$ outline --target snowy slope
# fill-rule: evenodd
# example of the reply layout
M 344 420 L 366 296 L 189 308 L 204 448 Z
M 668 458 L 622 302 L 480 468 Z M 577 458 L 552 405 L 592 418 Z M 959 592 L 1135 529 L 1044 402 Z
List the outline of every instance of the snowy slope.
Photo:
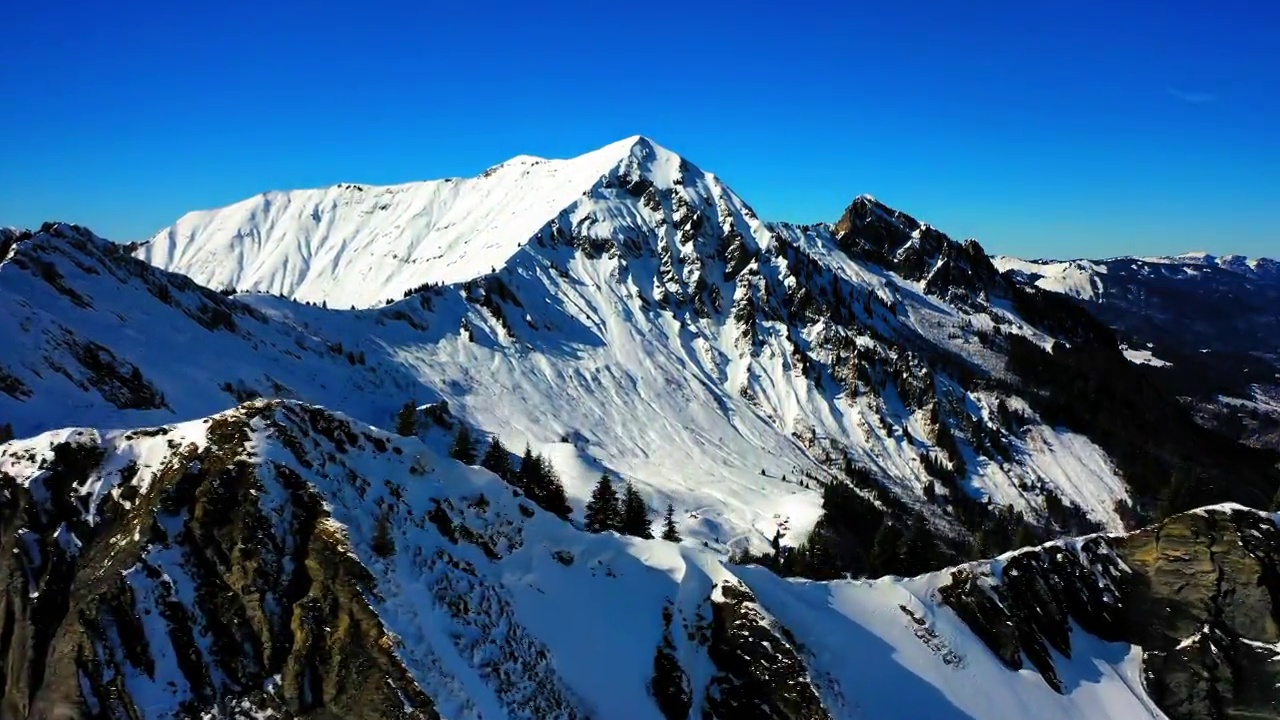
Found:
M 371 307 L 425 283 L 453 283 L 468 280 L 501 266 L 553 218 L 574 203 L 624 158 L 650 147 L 647 140 L 632 137 L 570 160 L 546 160 L 525 155 L 497 165 L 476 178 L 439 180 L 383 187 L 348 184 L 313 190 L 269 192 L 222 209 L 190 213 L 140 247 L 138 256 L 159 267 L 180 272 L 210 288 L 273 293 L 336 307 Z
M 1055 261 L 1031 261 L 1005 256 L 992 257 L 993 262 L 1002 272 L 1013 271 L 1034 279 L 1036 285 L 1044 289 L 1087 300 L 1095 299 L 1101 290 L 1101 284 L 1107 272 L 1107 265 L 1087 260 Z
M 257 402 L 216 417 L 143 431 L 60 430 L 0 447 L 0 490 L 63 524 L 52 536 L 32 525 L 30 537 L 67 566 L 115 545 L 102 587 L 128 586 L 140 624 L 134 637 L 108 621 L 79 667 L 84 703 L 133 703 L 154 718 L 182 717 L 218 707 L 264 712 L 305 701 L 307 668 L 314 649 L 279 659 L 253 649 L 291 632 L 307 637 L 308 615 L 272 599 L 294 571 L 287 559 L 300 543 L 310 542 L 312 571 L 347 556 L 365 570 L 326 571 L 327 590 L 358 604 L 343 611 L 360 617 L 365 601 L 377 618 L 361 632 L 390 653 L 390 677 L 406 707 L 430 708 L 447 718 L 662 718 L 654 697 L 655 651 L 665 645 L 683 677 L 691 707 L 706 717 L 741 717 L 732 708 L 787 702 L 838 718 L 1126 718 L 1163 717 L 1141 688 L 1139 648 L 1100 640 L 1076 629 L 1072 657 L 1053 660 L 1064 689 L 1058 693 L 1034 670 L 1010 671 L 943 600 L 939 590 L 953 579 L 950 571 L 915 579 L 820 583 L 782 580 L 759 568 L 727 565 L 719 554 L 696 545 L 583 533 L 529 505 L 489 472 L 460 465 L 441 454 L 443 442 L 399 438 L 315 407 Z M 250 665 L 238 667 L 247 684 L 231 681 L 232 656 L 207 637 L 219 621 L 199 599 L 221 580 L 208 558 L 247 552 L 202 504 L 218 502 L 216 494 L 179 488 L 214 482 L 219 467 L 241 467 L 237 479 L 216 481 L 251 503 L 237 511 L 240 522 L 259 527 L 251 571 L 264 586 L 265 635 L 244 635 Z M 86 603 L 68 617 L 67 638 L 102 621 L 111 605 Z M 71 481 L 71 504 L 42 505 L 52 484 Z M 379 517 L 388 520 L 394 555 L 375 551 Z M 336 705 L 350 701 L 340 685 L 324 701 Z M 970 566 L 966 571 L 999 575 L 998 564 Z M 92 574 L 81 570 L 69 586 L 74 595 Z M 68 465 L 64 457 L 96 458 Z M 120 688 L 108 702 L 105 687 Z
M 0 415 L 21 436 L 64 425 L 71 416 L 87 426 L 133 425 L 184 420 L 211 414 L 251 397 L 264 396 L 293 398 L 340 407 L 358 404 L 369 416 L 388 415 L 400 405 L 396 396 L 414 391 L 432 401 L 408 372 L 379 360 L 386 355 L 376 343 L 356 341 L 341 349 L 319 329 L 277 322 L 250 307 L 195 284 L 185 277 L 159 271 L 121 252 L 120 248 L 75 225 L 49 224 L 36 232 L 14 233 L 9 244 L 0 239 L 0 332 L 6 351 L 0 355 Z
M 816 494 L 794 484 L 801 476 L 826 477 L 846 452 L 908 498 L 918 498 L 933 481 L 923 465 L 933 427 L 924 418 L 934 396 L 953 410 L 947 422 L 967 426 L 993 423 L 999 396 L 970 394 L 951 379 L 924 374 L 917 398 L 908 404 L 880 386 L 941 354 L 961 356 L 987 374 L 1002 375 L 1005 360 L 981 338 L 993 332 L 1021 334 L 1048 348 L 1054 341 L 999 303 L 962 308 L 936 296 L 936 284 L 951 276 L 956 246 L 931 227 L 914 225 L 933 270 L 913 280 L 847 252 L 831 227 L 768 226 L 719 179 L 645 138 L 631 138 L 569 161 L 514 160 L 470 181 L 447 181 L 450 194 L 437 196 L 438 182 L 403 187 L 396 199 L 448 198 L 468 222 L 414 225 L 393 210 L 361 215 L 356 202 L 390 190 L 342 188 L 272 195 L 189 217 L 138 250 L 139 256 L 213 286 L 271 290 L 301 300 L 374 306 L 426 283 L 444 283 L 423 322 L 431 331 L 318 318 L 307 309 L 262 296 L 241 298 L 295 323 L 320 324 L 346 347 L 372 335 L 469 420 L 514 444 L 530 442 L 564 461 L 574 493 L 582 499 L 592 477 L 605 468 L 633 478 L 706 521 L 705 537 L 715 543 L 766 542 L 782 524 L 801 536 L 817 513 Z M 1115 507 L 1127 494 L 1104 454 L 1087 439 L 1059 429 L 1043 428 L 1009 439 L 1009 459 L 961 448 L 974 495 L 1034 516 L 1043 512 L 1043 492 L 1057 494 L 1104 527 L 1119 527 Z M 327 205 L 316 199 L 336 193 L 351 200 Z M 336 258 L 366 269 L 339 272 Z
M 74 225 L 0 234 L 0 323 L 0 427 L 10 423 L 22 439 L 0 446 L 0 497 L 18 513 L 0 512 L 0 557 L 21 581 L 0 589 L 0 617 L 42 617 L 63 593 L 81 594 L 64 635 L 76 647 L 53 655 L 47 677 L 103 699 L 119 690 L 154 716 L 244 717 L 317 701 L 344 717 L 661 717 L 657 695 L 717 718 L 746 717 L 749 708 L 790 706 L 790 717 L 1157 717 L 1139 662 L 1155 647 L 1161 668 L 1226 651 L 1219 628 L 1127 636 L 1108 620 L 1143 628 L 1149 614 L 1189 595 L 1112 606 L 1124 587 L 1109 582 L 1154 562 L 1176 576 L 1187 553 L 1225 551 L 1164 535 L 1170 559 L 1143 545 L 1114 563 L 1127 540 L 1096 536 L 907 580 L 806 582 L 727 562 L 731 552 L 800 545 L 823 514 L 823 488 L 846 487 L 863 502 L 833 522 L 926 530 L 925 544 L 945 558 L 976 557 L 975 548 L 1077 533 L 1122 529 L 1139 497 L 1103 447 L 1118 447 L 1111 427 L 1050 420 L 1055 404 L 1099 408 L 1048 378 L 1023 380 L 1026 364 L 1073 357 L 1132 381 L 1130 361 L 1166 359 L 1161 348 L 1119 345 L 1098 322 L 1001 276 L 975 242 L 955 243 L 934 228 L 863 196 L 833 225 L 766 224 L 721 180 L 644 138 L 632 138 L 570 161 L 517 158 L 477 178 L 407 186 L 280 193 L 189 217 L 136 252 L 158 268 Z M 458 425 L 545 455 L 564 479 L 576 524 L 601 471 L 637 484 L 654 509 L 673 503 L 684 544 L 585 534 L 535 508 L 491 474 L 444 458 Z M 1271 536 L 1275 518 L 1219 509 L 1190 537 Z M 214 598 L 233 597 L 253 609 L 236 630 L 252 662 L 209 639 L 231 633 Z M 402 404 L 424 405 L 441 422 L 408 439 L 386 434 Z M 1158 412 L 1141 435 L 1159 477 L 1162 430 L 1179 428 Z M 1085 383 L 1125 423 L 1148 411 Z M 1274 644 L 1264 624 L 1243 629 L 1232 642 Z M 1250 595 L 1266 571 L 1249 566 L 1233 597 Z M 57 660 L 92 655 L 100 667 L 87 677 Z M 397 553 L 375 553 L 381 527 L 390 527 Z M 1187 579 L 1212 580 L 1213 556 Z M 868 573 L 854 563 L 824 577 Z M 41 662 L 12 655 L 24 674 Z M 144 641 L 154 663 L 132 653 Z
M 23 311 L 5 331 L 23 351 L 4 362 L 5 372 L 22 382 L 25 393 L 0 394 L 0 411 L 21 435 L 58 426 L 71 406 L 85 423 L 120 426 L 197 417 L 254 395 L 295 398 L 343 410 L 385 428 L 402 402 L 448 401 L 456 414 L 515 448 L 528 444 L 552 458 L 580 511 L 601 470 L 636 481 L 657 508 L 673 502 L 692 536 L 718 548 L 766 548 L 780 530 L 791 544 L 804 538 L 821 510 L 818 482 L 837 475 L 846 458 L 871 470 L 896 494 L 929 513 L 920 496 L 934 482 L 924 464 L 933 427 L 928 407 L 945 403 L 944 417 L 961 431 L 995 422 L 998 394 L 966 390 L 944 376 L 920 386 L 918 400 L 904 403 L 892 375 L 929 366 L 929 352 L 963 353 L 997 373 L 1003 364 L 973 333 L 998 326 L 1053 342 L 1006 311 L 964 312 L 924 293 L 921 286 L 842 254 L 827 229 L 770 228 L 719 180 L 651 143 L 636 140 L 629 153 L 492 275 L 474 283 L 435 288 L 376 311 L 337 312 L 254 294 L 225 298 L 106 251 L 110 247 L 78 230 L 41 232 L 13 247 L 15 261 L 0 267 L 0 289 Z M 1128 493 L 1103 452 L 1083 435 L 1030 423 L 1022 433 L 1006 435 L 1007 454 L 962 445 L 969 495 L 1040 518 L 1051 494 L 1105 527 L 1119 528 L 1115 507 Z M 37 338 L 70 334 L 109 348 L 164 396 L 164 408 L 116 407 L 88 384 L 70 385 L 44 367 L 77 367 Z M 235 331 L 205 328 L 153 296 L 150 285 L 175 283 L 182 302 L 223 306 L 237 318 Z M 46 256 L 95 306 L 82 308 L 31 270 Z M 820 284 L 866 300 L 852 319 L 823 304 L 856 302 L 856 297 L 824 298 Z M 944 513 L 934 518 L 946 532 L 963 534 Z M 61 329 L 32 334 L 34 323 Z

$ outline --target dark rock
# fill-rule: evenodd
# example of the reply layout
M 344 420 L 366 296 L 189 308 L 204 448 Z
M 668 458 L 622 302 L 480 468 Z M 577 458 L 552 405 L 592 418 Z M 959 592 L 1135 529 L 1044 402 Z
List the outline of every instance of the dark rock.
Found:
M 173 659 L 190 690 L 184 711 L 192 715 L 243 700 L 297 718 L 433 718 L 432 704 L 403 668 L 367 598 L 374 590 L 369 574 L 321 524 L 324 504 L 288 467 L 252 464 L 246 457 L 247 423 L 271 407 L 263 402 L 212 422 L 206 448 L 178 447 L 144 493 L 105 494 L 92 508 L 76 489 L 102 470 L 103 451 L 92 433 L 75 436 L 56 448 L 46 471 L 30 489 L 7 477 L 0 477 L 0 580 L 0 716 L 5 718 L 146 717 L 148 712 L 122 683 L 124 675 L 157 673 L 151 642 L 160 626 L 176 653 Z M 265 472 L 289 489 L 292 506 L 286 520 L 264 512 L 258 499 Z M 178 602 L 172 582 L 152 566 L 152 557 L 173 554 L 193 588 L 194 601 Z M 165 622 L 147 625 L 146 616 L 158 614 Z M 136 472 L 121 477 L 121 484 L 135 483 Z
M 1134 644 L 1143 648 L 1143 680 L 1147 692 L 1170 718 L 1280 717 L 1280 666 L 1273 650 L 1262 648 L 1280 642 L 1280 533 L 1272 516 L 1232 505 L 1177 515 L 1158 525 L 1124 536 L 1095 536 L 1075 545 L 1047 545 L 1009 557 L 989 591 L 979 581 L 980 569 L 960 569 L 939 594 L 1009 668 L 1019 669 L 1025 657 L 1055 690 L 1062 691 L 1049 648 L 1070 658 L 1072 623 L 1104 640 Z
M 744 588 L 731 583 L 723 583 L 718 587 L 722 600 L 711 600 L 712 616 L 708 653 L 718 672 L 712 680 L 701 716 L 706 720 L 827 720 L 829 716 L 809 678 L 807 669 L 792 643 L 771 628 L 757 607 L 754 596 Z

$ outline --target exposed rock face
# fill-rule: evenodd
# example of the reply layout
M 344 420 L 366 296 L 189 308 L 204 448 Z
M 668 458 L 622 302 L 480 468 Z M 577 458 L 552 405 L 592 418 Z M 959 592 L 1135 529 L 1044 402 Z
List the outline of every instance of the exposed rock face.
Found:
M 709 655 L 719 671 L 708 694 L 703 716 L 709 720 L 826 720 L 830 718 L 810 680 L 804 664 L 791 644 L 770 626 L 756 605 L 756 598 L 746 589 L 726 582 L 719 587 L 720 600 L 712 599 L 712 629 Z
M 669 605 L 663 609 L 663 622 L 664 626 L 662 642 L 655 652 L 653 675 L 649 684 L 649 691 L 662 714 L 668 720 L 682 720 L 688 717 L 693 705 L 692 692 L 688 675 L 680 663 L 671 627 L 674 615 Z
M 940 589 L 943 598 L 1011 669 L 1022 668 L 1024 660 L 1037 669 L 1051 686 L 1062 691 L 1049 649 L 1070 658 L 1072 633 L 1081 630 L 1110 641 L 1131 643 L 1143 647 L 1143 682 L 1150 697 L 1172 718 L 1280 717 L 1280 664 L 1277 660 L 1277 620 L 1280 616 L 1280 533 L 1272 516 L 1236 506 L 1223 506 L 1179 515 L 1159 525 L 1123 537 L 1095 536 L 1074 544 L 1047 546 L 1014 554 L 993 572 L 956 571 L 950 584 Z
M 368 572 L 325 526 L 321 500 L 294 475 L 282 471 L 278 477 L 291 495 L 283 528 L 256 497 L 269 491 L 258 469 L 244 457 L 252 414 L 213 421 L 206 447 L 174 447 L 166 467 L 145 490 L 128 485 L 130 468 L 117 468 L 124 492 L 97 498 L 76 493 L 92 476 L 109 472 L 97 437 L 89 433 L 72 436 L 53 449 L 53 459 L 28 487 L 0 474 L 0 541 L 1 617 L 0 713 L 4 718 L 155 717 L 169 695 L 187 692 L 178 710 L 193 715 L 214 709 L 231 714 L 241 705 L 298 718 L 435 718 L 431 702 L 408 677 L 365 597 L 373 590 Z
M 832 228 L 837 243 L 846 251 L 857 257 L 889 269 L 910 280 L 923 281 L 926 292 L 965 305 L 986 299 L 990 293 L 1003 294 L 1004 281 L 982 248 L 976 241 L 956 242 L 935 228 L 866 196 L 859 196 L 846 210 Z

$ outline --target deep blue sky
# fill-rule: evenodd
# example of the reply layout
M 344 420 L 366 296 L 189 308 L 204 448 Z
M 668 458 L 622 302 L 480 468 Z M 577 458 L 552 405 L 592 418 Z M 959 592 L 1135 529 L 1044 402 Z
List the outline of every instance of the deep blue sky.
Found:
M 82 223 L 115 240 L 142 239 L 189 210 L 225 205 L 261 191 L 353 181 L 379 184 L 475 173 L 520 152 L 552 157 L 575 155 L 629 135 L 644 134 L 724 178 L 765 218 L 801 221 L 834 220 L 855 194 L 868 192 L 957 236 L 977 236 L 990 251 L 1035 256 L 1091 256 L 1192 250 L 1280 255 L 1280 7 L 1270 2 L 955 2 L 877 3 L 565 3 L 423 2 L 109 3 L 11 2 L 0 28 L 0 225 L 30 226 L 54 218 Z

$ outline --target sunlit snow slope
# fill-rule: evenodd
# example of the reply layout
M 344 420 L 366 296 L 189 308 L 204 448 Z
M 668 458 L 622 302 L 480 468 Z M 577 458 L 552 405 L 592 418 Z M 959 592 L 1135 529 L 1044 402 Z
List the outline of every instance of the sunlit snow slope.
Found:
M 954 280 L 945 292 L 985 295 L 989 288 L 959 288 L 970 259 L 936 231 L 862 198 L 850 210 L 874 231 L 886 226 L 905 238 L 893 257 L 909 257 L 918 281 L 853 256 L 839 242 L 858 227 L 768 225 L 719 179 L 645 138 L 631 138 L 569 161 L 513 160 L 475 179 L 377 189 L 347 187 L 264 195 L 224 209 L 191 215 L 137 251 L 140 257 L 214 287 L 261 290 L 335 306 L 378 306 L 426 283 L 444 284 L 394 308 L 421 315 L 427 331 L 395 322 L 382 327 L 261 296 L 240 297 L 288 322 L 323 327 L 346 347 L 375 341 L 468 419 L 512 443 L 542 446 L 564 467 L 579 499 L 602 468 L 635 478 L 706 526 L 702 538 L 724 544 L 744 535 L 761 544 L 781 529 L 803 534 L 818 512 L 814 478 L 826 478 L 848 453 L 907 498 L 918 498 L 934 481 L 926 470 L 940 421 L 958 430 L 962 440 L 946 463 L 967 468 L 969 494 L 1037 517 L 1045 511 L 1044 494 L 1053 493 L 1103 527 L 1119 528 L 1115 507 L 1128 496 L 1105 454 L 1084 436 L 1038 424 L 1026 403 L 1009 400 L 1028 421 L 1025 432 L 985 431 L 981 443 L 963 440 L 975 427 L 995 425 L 1002 395 L 965 387 L 939 364 L 939 356 L 996 375 L 1004 373 L 1002 356 L 985 346 L 984 333 L 1014 333 L 1049 347 L 1053 341 L 998 301 L 959 307 L 937 296 L 939 280 Z
M 110 717 L 293 717 L 322 706 L 347 718 L 664 718 L 684 717 L 838 718 L 1119 719 L 1161 718 L 1139 682 L 1140 649 L 1072 630 L 1070 658 L 1054 656 L 1048 681 L 1035 669 L 1012 670 L 944 600 L 958 574 L 948 571 L 917 579 L 822 583 L 781 580 L 761 568 L 728 566 L 719 554 L 697 546 L 583 533 L 528 504 L 488 471 L 462 466 L 442 453 L 447 438 L 403 439 L 310 405 L 258 401 L 211 418 L 135 431 L 60 430 L 0 446 L 0 493 L 23 512 L 0 516 L 0 540 L 49 558 L 4 587 L 32 593 L 0 596 L 20 634 L 47 621 L 52 652 L 1 665 L 38 690 L 30 696 L 0 696 L 9 712 L 96 709 Z M 1000 562 L 962 570 L 999 583 Z M 61 615 L 49 609 L 59 595 L 75 599 Z M 25 555 L 4 553 L 10 569 Z
M 384 187 L 348 184 L 313 190 L 269 192 L 222 209 L 190 213 L 140 248 L 139 256 L 156 266 L 180 272 L 210 288 L 274 293 L 338 307 L 378 305 L 424 283 L 451 283 L 471 279 L 501 266 L 552 219 L 577 201 L 623 159 L 647 143 L 632 137 L 571 160 L 546 160 L 525 155 L 495 166 L 476 178 L 436 180 Z

